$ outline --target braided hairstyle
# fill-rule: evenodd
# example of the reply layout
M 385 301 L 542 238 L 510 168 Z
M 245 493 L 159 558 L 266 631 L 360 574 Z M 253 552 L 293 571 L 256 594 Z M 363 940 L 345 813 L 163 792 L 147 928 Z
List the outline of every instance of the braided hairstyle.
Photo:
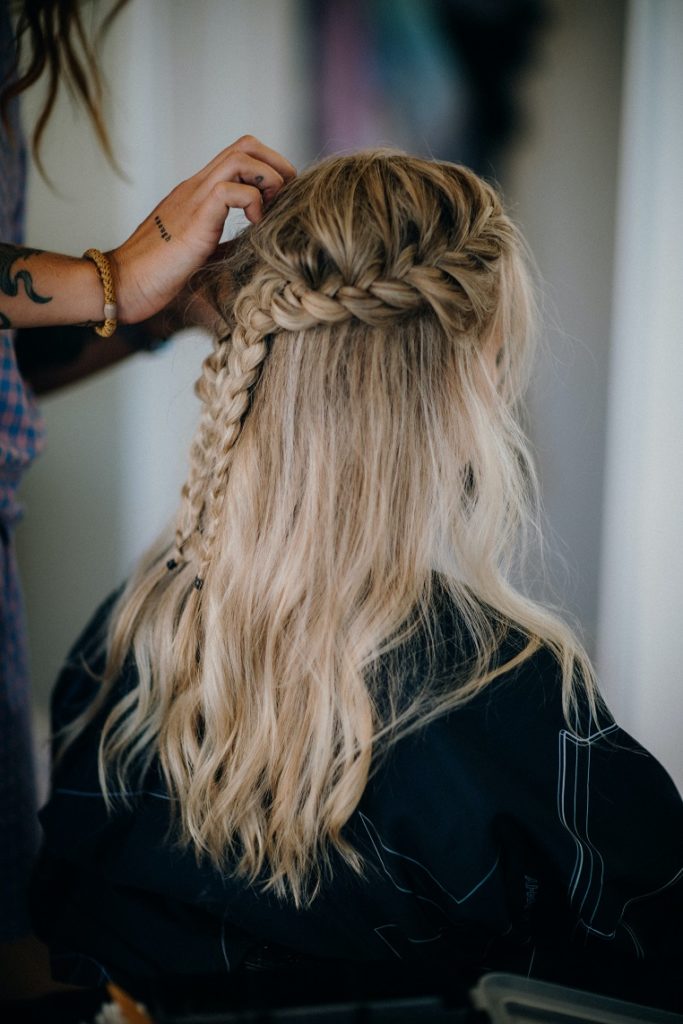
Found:
M 518 241 L 493 188 L 465 167 L 421 160 L 383 151 L 327 160 L 290 184 L 260 225 L 247 229 L 231 257 L 212 269 L 204 284 L 230 330 L 216 340 L 195 388 L 205 407 L 192 452 L 190 477 L 185 485 L 170 569 L 194 558 L 194 587 L 200 590 L 208 570 L 234 448 L 271 340 L 279 333 L 307 331 L 320 325 L 334 327 L 354 321 L 383 330 L 409 317 L 433 317 L 456 344 L 486 347 L 502 292 L 501 259 Z
M 101 700 L 74 727 L 74 735 L 115 690 L 128 658 L 136 663 L 136 685 L 112 706 L 101 733 L 100 776 L 104 794 L 125 792 L 131 780 L 157 757 L 179 819 L 181 840 L 218 866 L 301 903 L 313 898 L 335 852 L 354 870 L 363 864 L 344 827 L 363 794 L 374 756 L 408 731 L 467 700 L 512 666 L 501 662 L 501 638 L 514 627 L 520 663 L 542 643 L 557 656 L 568 720 L 580 680 L 591 701 L 591 665 L 568 627 L 514 586 L 525 525 L 535 527 L 535 475 L 514 408 L 524 383 L 533 312 L 521 241 L 493 188 L 463 167 L 379 151 L 329 159 L 287 185 L 259 224 L 246 229 L 222 259 L 204 272 L 201 285 L 220 316 L 220 329 L 197 386 L 203 406 L 173 541 L 168 536 L 140 563 L 112 615 Z M 455 606 L 468 653 L 445 680 L 429 674 L 436 643 L 434 612 L 443 596 Z M 409 685 L 407 639 L 419 629 L 424 639 L 419 686 Z

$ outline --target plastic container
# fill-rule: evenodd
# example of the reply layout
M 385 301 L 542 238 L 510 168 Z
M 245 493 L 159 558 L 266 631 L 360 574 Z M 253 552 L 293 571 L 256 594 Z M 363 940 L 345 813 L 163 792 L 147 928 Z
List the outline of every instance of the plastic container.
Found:
M 584 1024 L 682 1024 L 683 1015 L 660 1010 L 518 976 L 501 973 L 492 973 L 482 977 L 471 993 L 473 1006 L 487 1014 L 492 1024 Z

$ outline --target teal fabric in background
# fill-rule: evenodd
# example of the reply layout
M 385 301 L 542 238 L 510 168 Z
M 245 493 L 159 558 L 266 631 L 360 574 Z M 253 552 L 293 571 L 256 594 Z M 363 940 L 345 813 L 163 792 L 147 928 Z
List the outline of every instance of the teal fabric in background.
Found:
M 547 19 L 545 0 L 490 0 L 478 4 L 468 0 L 333 0 L 323 5 L 309 3 L 319 86 L 317 115 L 319 142 L 325 153 L 384 143 L 431 157 L 461 162 L 486 175 L 495 175 L 499 156 L 519 121 L 516 99 L 519 75 L 532 59 L 538 31 Z

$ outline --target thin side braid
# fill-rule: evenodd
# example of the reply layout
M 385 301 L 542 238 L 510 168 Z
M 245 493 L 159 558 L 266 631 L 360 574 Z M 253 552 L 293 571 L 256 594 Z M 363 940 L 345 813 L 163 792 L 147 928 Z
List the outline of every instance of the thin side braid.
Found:
M 169 566 L 176 565 L 187 557 L 190 539 L 200 525 L 216 439 L 215 402 L 215 394 L 220 373 L 227 364 L 230 338 L 222 337 L 215 340 L 213 350 L 203 362 L 202 373 L 195 386 L 195 392 L 202 402 L 203 411 L 190 454 L 190 473 L 181 493 L 181 504 L 175 536 L 175 548 Z
M 196 532 L 193 538 L 196 544 L 198 560 L 198 579 L 203 580 L 210 562 L 213 544 L 222 507 L 233 447 L 239 435 L 244 416 L 248 408 L 250 391 L 256 381 L 268 350 L 265 337 L 277 329 L 272 319 L 259 306 L 260 301 L 269 301 L 275 282 L 269 281 L 262 285 L 257 298 L 249 290 L 242 294 L 236 303 L 234 313 L 236 322 L 226 364 L 217 374 L 213 398 L 209 412 L 214 426 L 214 439 L 219 442 L 210 470 L 201 515 L 202 522 L 196 521 Z

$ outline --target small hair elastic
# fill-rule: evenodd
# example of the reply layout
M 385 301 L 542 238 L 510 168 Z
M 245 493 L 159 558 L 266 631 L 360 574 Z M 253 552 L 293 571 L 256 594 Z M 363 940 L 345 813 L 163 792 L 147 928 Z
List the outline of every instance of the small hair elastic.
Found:
M 89 248 L 82 256 L 92 261 L 95 265 L 103 287 L 104 293 L 103 323 L 94 327 L 95 332 L 102 337 L 107 338 L 115 333 L 117 326 L 117 317 L 118 313 L 113 279 L 110 262 L 106 255 L 96 248 Z

